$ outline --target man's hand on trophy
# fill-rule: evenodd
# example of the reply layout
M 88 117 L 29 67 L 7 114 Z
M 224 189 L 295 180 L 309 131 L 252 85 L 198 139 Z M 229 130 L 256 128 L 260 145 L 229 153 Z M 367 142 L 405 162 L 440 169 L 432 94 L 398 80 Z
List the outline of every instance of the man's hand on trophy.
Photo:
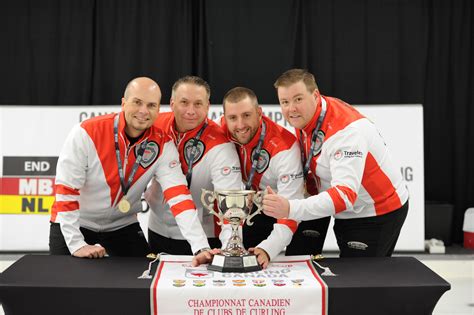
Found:
M 267 215 L 278 219 L 285 218 L 289 216 L 290 205 L 287 199 L 277 194 L 273 191 L 271 187 L 267 186 L 267 192 L 263 198 L 263 212 Z
M 214 255 L 219 254 L 221 253 L 221 249 L 213 248 L 215 249 L 209 249 L 201 251 L 197 254 L 194 257 L 192 261 L 192 266 L 195 267 L 199 266 L 201 264 L 210 263 L 212 260 Z
M 267 268 L 270 261 L 270 258 L 267 252 L 261 248 L 257 247 L 255 248 L 249 248 L 249 252 L 256 255 L 257 259 L 257 261 L 262 268 L 265 269 Z

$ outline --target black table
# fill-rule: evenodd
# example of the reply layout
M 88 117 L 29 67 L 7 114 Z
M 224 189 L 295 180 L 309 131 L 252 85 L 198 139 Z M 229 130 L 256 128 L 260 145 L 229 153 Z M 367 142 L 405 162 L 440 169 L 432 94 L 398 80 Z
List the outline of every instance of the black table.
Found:
M 68 256 L 26 255 L 17 261 L 0 275 L 0 299 L 6 315 L 33 314 L 150 314 L 150 289 L 151 279 L 136 279 L 148 266 L 148 261 L 144 258 L 125 258 L 113 257 L 95 260 L 81 259 Z M 409 257 L 393 257 L 391 258 L 334 258 L 324 259 L 320 264 L 331 268 L 338 276 L 334 277 L 322 276 L 328 286 L 328 309 L 330 314 L 431 314 L 437 302 L 443 293 L 451 288 L 449 284 L 416 259 Z M 316 268 L 321 275 L 322 270 Z

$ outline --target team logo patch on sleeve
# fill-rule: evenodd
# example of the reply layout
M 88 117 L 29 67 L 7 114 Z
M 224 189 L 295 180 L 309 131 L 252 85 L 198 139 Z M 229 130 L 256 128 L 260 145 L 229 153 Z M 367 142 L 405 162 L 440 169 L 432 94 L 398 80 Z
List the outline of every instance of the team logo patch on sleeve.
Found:
M 159 146 L 156 142 L 152 141 L 148 143 L 143 154 L 142 160 L 141 160 L 140 164 L 143 168 L 147 168 L 152 164 L 154 163 L 158 156 L 160 151 L 160 147 Z M 135 155 L 137 156 L 138 155 L 139 145 L 135 146 Z
M 268 151 L 264 149 L 261 149 L 259 158 L 257 164 L 256 169 L 257 173 L 262 173 L 268 168 L 270 160 L 270 155 Z M 255 154 L 255 148 L 252 152 L 252 161 Z
M 197 141 L 197 142 L 195 146 L 193 146 L 194 140 L 194 138 L 192 138 L 187 141 L 184 146 L 184 156 L 187 164 L 189 165 L 190 161 L 190 158 L 194 150 L 193 163 L 194 164 L 195 164 L 201 159 L 204 154 L 205 150 L 205 146 L 203 142 L 201 140 Z
M 316 141 L 312 154 L 313 157 L 318 155 L 321 151 L 323 142 L 324 142 L 325 136 L 324 132 L 320 130 L 319 129 L 317 136 Z

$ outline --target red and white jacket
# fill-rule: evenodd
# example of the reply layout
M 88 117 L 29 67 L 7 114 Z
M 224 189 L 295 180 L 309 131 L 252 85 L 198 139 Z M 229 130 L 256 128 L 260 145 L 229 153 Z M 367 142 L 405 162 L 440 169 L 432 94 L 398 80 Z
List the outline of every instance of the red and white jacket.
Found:
M 79 228 L 83 227 L 98 232 L 113 231 L 137 222 L 137 214 L 142 210 L 141 195 L 152 178 L 158 182 L 164 191 L 165 200 L 171 208 L 182 233 L 191 244 L 193 251 L 209 246 L 181 169 L 177 150 L 170 138 L 155 126 L 147 129 L 135 144 L 130 145 L 124 131 L 125 123 L 123 112 L 119 114 L 111 114 L 93 118 L 76 125 L 69 134 L 59 156 L 56 175 L 56 199 L 52 209 L 51 221 L 59 223 L 67 245 L 71 253 L 87 244 Z M 139 165 L 128 193 L 127 198 L 131 205 L 130 211 L 124 214 L 117 209 L 117 205 L 123 196 L 118 170 L 114 139 L 114 117 L 120 115 L 118 130 L 119 134 L 119 146 L 126 182 L 135 162 L 138 149 L 143 141 L 148 141 L 142 160 Z
M 217 222 L 218 218 L 209 213 L 209 209 L 203 208 L 201 200 L 202 188 L 209 190 L 239 190 L 243 189 L 239 160 L 235 147 L 227 138 L 219 126 L 214 122 L 208 119 L 194 129 L 182 134 L 178 137 L 178 133 L 175 129 L 175 119 L 173 112 L 159 113 L 155 125 L 172 138 L 178 149 L 182 172 L 188 174 L 188 162 L 185 157 L 186 152 L 190 151 L 192 143 L 191 139 L 195 138 L 202 126 L 207 122 L 207 126 L 203 131 L 196 147 L 197 152 L 194 158 L 192 173 L 192 178 L 190 190 L 198 211 L 198 216 L 208 238 L 219 237 L 221 229 Z M 177 223 L 173 211 L 168 204 L 163 202 L 163 191 L 157 183 L 153 183 L 146 191 L 145 198 L 153 211 L 150 213 L 148 226 L 152 231 L 163 236 L 174 239 L 185 239 Z
M 257 145 L 262 131 L 262 122 L 265 122 L 266 128 L 266 132 L 260 156 L 252 183 L 252 189 L 257 190 L 265 190 L 268 185 L 279 194 L 289 199 L 296 199 L 303 198 L 304 194 L 304 184 L 299 145 L 294 135 L 284 128 L 275 123 L 267 117 L 263 116 L 260 126 L 253 139 L 247 144 L 243 145 L 232 139 L 232 135 L 229 132 L 224 118 L 221 119 L 221 127 L 226 131 L 228 138 L 235 142 L 239 156 L 242 169 L 242 176 L 245 183 L 250 172 L 252 163 L 251 156 L 253 151 Z M 274 225 L 271 233 L 268 238 L 256 246 L 265 250 L 269 255 L 271 259 L 275 258 L 290 242 L 297 228 L 298 223 L 294 220 L 278 219 Z
M 321 101 L 327 105 L 327 113 L 320 129 L 324 135 L 320 134 L 315 148 L 312 155 L 310 166 L 311 173 L 316 175 L 315 179 L 320 193 L 303 200 L 290 200 L 290 218 L 297 220 L 308 220 L 332 215 L 338 219 L 349 219 L 382 215 L 393 211 L 399 208 L 408 200 L 409 194 L 398 167 L 394 163 L 383 139 L 373 123 L 348 104 L 336 98 L 321 96 Z M 303 130 L 296 129 L 296 135 L 303 144 L 306 157 L 310 149 L 312 133 L 322 108 L 320 103 L 314 117 Z

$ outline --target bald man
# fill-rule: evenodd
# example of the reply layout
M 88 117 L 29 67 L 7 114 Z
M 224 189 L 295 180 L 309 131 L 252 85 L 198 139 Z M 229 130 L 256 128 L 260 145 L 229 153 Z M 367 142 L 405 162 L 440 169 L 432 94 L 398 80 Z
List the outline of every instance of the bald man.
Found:
M 149 247 L 137 220 L 137 213 L 142 210 L 141 195 L 152 178 L 158 182 L 164 192 L 166 201 L 176 215 L 177 224 L 195 252 L 209 247 L 206 235 L 196 214 L 196 208 L 187 187 L 186 179 L 181 170 L 178 153 L 174 144 L 169 137 L 153 125 L 160 109 L 161 92 L 158 84 L 149 78 L 142 77 L 132 80 L 126 87 L 122 101 L 122 112 L 93 118 L 76 125 L 67 138 L 58 160 L 56 176 L 56 199 L 52 208 L 49 245 L 51 254 L 91 258 L 100 258 L 106 255 L 115 256 L 146 256 L 149 252 Z

